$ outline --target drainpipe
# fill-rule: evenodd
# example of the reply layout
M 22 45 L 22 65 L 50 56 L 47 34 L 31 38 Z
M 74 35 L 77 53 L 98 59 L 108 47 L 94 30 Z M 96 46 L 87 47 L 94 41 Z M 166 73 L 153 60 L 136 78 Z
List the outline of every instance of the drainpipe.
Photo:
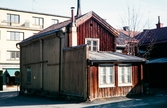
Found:
M 43 82 L 44 78 L 44 74 L 43 67 L 43 63 L 41 63 L 40 66 L 40 74 L 41 72 L 40 76 L 41 74 L 40 79 L 41 77 L 40 82 L 41 82 L 40 85 L 41 90 L 45 89 L 43 88 L 44 86 L 44 80 Z M 41 39 L 39 39 L 40 43 L 40 61 L 43 61 L 43 40 Z
M 22 76 L 21 71 L 20 72 L 20 89 L 19 96 L 22 92 L 22 83 L 21 85 L 22 81 Z M 20 50 L 21 51 L 20 48 L 20 46 L 17 42 L 16 47 L 16 48 Z M 21 60 L 23 60 L 21 58 L 22 54 L 20 51 L 20 63 L 21 65 Z M 20 65 L 20 71 L 21 70 L 21 68 L 21 67 Z
M 62 31 L 61 31 L 56 34 L 57 36 L 60 40 L 60 45 L 59 50 L 60 48 L 59 59 L 59 96 L 61 96 L 62 86 L 62 75 L 63 65 L 62 67 L 63 61 L 63 41 L 62 41 L 64 37 L 64 32 L 65 34 L 64 30 L 65 32 L 65 28 L 62 28 Z

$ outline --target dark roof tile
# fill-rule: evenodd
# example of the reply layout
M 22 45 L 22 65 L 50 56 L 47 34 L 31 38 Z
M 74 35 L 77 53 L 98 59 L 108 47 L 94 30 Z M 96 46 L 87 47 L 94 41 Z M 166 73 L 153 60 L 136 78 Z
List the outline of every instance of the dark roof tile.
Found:
M 138 40 L 139 40 L 141 46 L 149 44 L 150 42 L 154 42 L 155 44 L 167 42 L 167 27 L 163 27 L 163 28 L 156 29 L 146 30 L 134 37 Z

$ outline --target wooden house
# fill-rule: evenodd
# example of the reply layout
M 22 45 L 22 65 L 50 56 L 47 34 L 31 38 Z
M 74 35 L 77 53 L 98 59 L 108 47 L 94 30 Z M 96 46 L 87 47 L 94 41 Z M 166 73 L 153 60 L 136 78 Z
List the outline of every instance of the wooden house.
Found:
M 47 95 L 52 94 L 52 96 L 76 97 L 82 100 L 91 100 L 101 98 L 105 98 L 119 96 L 125 96 L 133 94 L 138 94 L 143 92 L 143 64 L 145 63 L 145 59 L 139 58 L 140 57 L 131 56 L 116 52 L 116 38 L 119 34 L 117 30 L 115 29 L 93 11 L 87 13 L 83 15 L 77 15 L 77 17 L 74 17 L 74 11 L 72 8 L 72 16 L 71 20 L 65 21 L 58 24 L 54 24 L 40 32 L 28 38 L 17 44 L 20 46 L 20 53 L 21 57 L 20 59 L 21 81 L 20 89 L 21 93 L 25 91 L 32 92 L 42 93 L 43 92 L 47 93 Z
M 133 37 L 135 36 L 140 33 L 136 31 L 132 31 L 128 29 L 130 28 L 128 26 L 124 26 L 126 27 L 123 27 L 123 29 L 117 29 L 118 33 L 119 31 L 119 36 L 116 37 L 116 52 L 118 52 L 130 55 L 137 55 L 138 49 L 138 40 L 137 40 Z
M 166 71 L 167 61 L 167 51 L 166 53 L 167 47 L 166 48 L 167 42 L 167 27 L 163 27 L 162 25 L 163 25 L 160 21 L 160 17 L 158 17 L 158 21 L 157 28 L 148 30 L 145 30 L 135 37 L 135 38 L 139 40 L 139 54 L 149 60 L 146 63 L 146 70 L 144 74 L 144 82 L 149 84 L 150 89 L 151 88 L 154 87 L 160 87 L 167 88 L 167 80 L 166 82 L 167 75 Z

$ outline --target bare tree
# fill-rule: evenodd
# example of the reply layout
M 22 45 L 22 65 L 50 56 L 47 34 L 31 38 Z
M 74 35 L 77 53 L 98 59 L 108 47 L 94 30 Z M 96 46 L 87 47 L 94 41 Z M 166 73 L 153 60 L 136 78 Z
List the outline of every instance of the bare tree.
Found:
M 126 46 L 127 52 L 127 54 L 132 55 L 134 55 L 142 57 L 148 59 L 150 55 L 150 53 L 154 47 L 155 41 L 156 41 L 154 37 L 153 39 L 153 36 L 150 36 L 149 38 L 149 42 L 145 49 L 144 53 L 141 54 L 139 50 L 139 47 L 143 44 L 145 39 L 149 37 L 145 37 L 149 34 L 146 33 L 149 31 L 143 31 L 143 27 L 144 29 L 148 24 L 149 26 L 149 20 L 145 21 L 143 21 L 143 19 L 144 13 L 142 13 L 140 12 L 140 8 L 135 7 L 131 7 L 128 5 L 127 4 L 127 9 L 125 9 L 123 14 L 120 15 L 120 16 L 122 27 L 123 27 L 127 26 L 126 27 L 128 28 L 124 29 L 127 33 L 128 36 L 131 37 L 128 41 Z M 142 31 L 146 34 L 142 35 L 143 36 L 139 38 L 135 38 L 136 35 L 140 35 L 139 34 Z M 153 35 L 152 33 L 151 35 Z

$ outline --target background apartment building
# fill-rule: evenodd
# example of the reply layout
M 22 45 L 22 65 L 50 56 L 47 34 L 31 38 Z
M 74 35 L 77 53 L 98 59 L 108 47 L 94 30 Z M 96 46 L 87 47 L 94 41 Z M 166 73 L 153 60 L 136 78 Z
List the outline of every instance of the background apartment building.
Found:
M 28 37 L 33 35 L 33 34 L 37 33 L 41 30 L 53 24 L 61 22 L 70 18 L 71 17 L 57 15 L 41 13 L 27 11 L 17 10 L 5 8 L 0 8 L 0 74 L 3 74 L 3 85 L 13 85 L 15 82 L 16 84 L 14 74 L 17 71 L 19 71 L 19 59 L 20 55 L 19 50 L 20 49 L 16 48 L 16 43 L 17 43 Z M 26 52 L 29 53 L 33 53 L 31 52 Z

